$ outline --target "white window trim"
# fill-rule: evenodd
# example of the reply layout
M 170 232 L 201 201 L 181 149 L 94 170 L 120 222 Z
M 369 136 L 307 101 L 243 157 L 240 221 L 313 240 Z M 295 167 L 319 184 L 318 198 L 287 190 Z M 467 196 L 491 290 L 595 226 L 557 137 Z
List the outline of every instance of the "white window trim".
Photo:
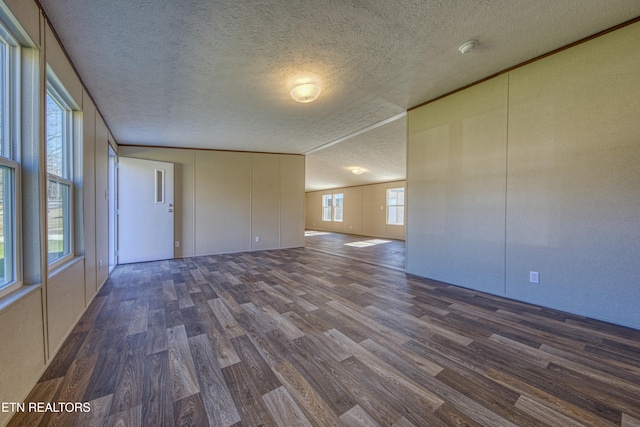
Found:
M 333 208 L 332 216 L 332 220 L 335 222 L 343 222 L 343 219 L 336 219 L 336 215 L 338 208 L 340 208 L 342 212 L 342 218 L 344 218 L 344 193 L 335 193 L 333 194 L 332 205 L 332 210 Z M 338 195 L 341 195 L 340 199 L 342 200 L 342 206 L 337 206 Z
M 69 101 L 63 96 L 68 94 L 48 68 L 45 101 L 47 95 L 51 96 L 66 112 L 62 130 L 63 136 L 63 144 L 67 144 L 63 152 L 62 177 L 51 173 L 47 173 L 47 179 L 45 188 L 47 193 L 48 189 L 49 181 L 54 181 L 69 186 L 68 217 L 68 242 L 69 252 L 51 263 L 48 258 L 49 252 L 49 245 L 48 224 L 47 227 L 47 235 L 46 252 L 48 269 L 49 273 L 57 269 L 72 260 L 75 256 L 74 240 L 75 240 L 74 196 L 73 167 L 75 138 L 73 132 L 74 110 Z M 48 206 L 48 195 L 47 197 L 47 208 Z
M 2 128 L 5 156 L 0 156 L 0 165 L 12 170 L 13 174 L 12 178 L 13 182 L 12 191 L 13 206 L 10 213 L 12 217 L 12 228 L 9 232 L 11 243 L 11 248 L 4 247 L 5 258 L 10 252 L 12 268 L 12 280 L 0 287 L 0 298 L 13 292 L 22 286 L 21 229 L 21 202 L 22 198 L 21 189 L 21 176 L 19 144 L 20 140 L 20 118 L 21 106 L 20 102 L 21 88 L 20 76 L 21 72 L 20 62 L 21 56 L 21 46 L 4 23 L 0 19 L 0 39 L 8 46 L 6 58 L 7 62 L 7 73 L 3 82 L 5 86 L 2 91 L 4 96 L 3 102 L 5 106 L 3 110 L 5 127 Z M 8 233 L 5 229 L 5 239 Z M 5 72 L 4 68 L 1 72 Z
M 21 189 L 20 184 L 21 180 L 20 167 L 19 163 L 12 160 L 6 159 L 0 156 L 0 165 L 13 170 L 13 203 L 11 215 L 12 215 L 13 228 L 10 232 L 11 234 L 12 248 L 7 248 L 5 244 L 4 252 L 6 257 L 9 250 L 11 254 L 13 280 L 0 287 L 0 298 L 14 291 L 22 286 L 22 272 L 21 251 L 18 249 L 21 248 L 21 206 L 20 202 L 21 198 Z M 7 233 L 5 229 L 5 238 L 7 237 Z
M 401 190 L 405 193 L 406 192 L 405 187 L 393 187 L 395 188 L 390 188 L 386 190 L 386 207 L 387 205 L 386 214 L 386 225 L 395 226 L 405 226 L 404 210 L 405 204 L 395 204 L 393 205 L 389 204 L 389 193 L 392 191 L 396 191 Z M 403 209 L 402 223 L 389 223 L 389 213 L 391 207 L 402 207 Z M 403 194 L 403 199 L 407 195 Z
M 321 218 L 323 222 L 331 222 L 333 217 L 333 195 L 331 194 L 323 194 L 321 200 L 322 207 Z M 325 204 L 326 197 L 331 197 L 331 203 L 328 207 Z M 325 211 L 325 210 L 329 210 L 328 220 L 327 218 L 326 220 Z
M 9 73 L 6 80 L 3 92 L 5 96 L 4 101 L 12 107 L 4 111 L 6 123 L 9 125 L 8 129 L 4 129 L 6 141 L 9 141 L 8 150 L 8 154 L 4 157 L 14 160 L 19 163 L 20 159 L 18 150 L 20 138 L 20 113 L 21 109 L 20 100 L 20 88 L 21 84 L 20 80 L 21 70 L 20 64 L 21 46 L 16 39 L 0 20 L 0 39 L 9 46 L 7 58 Z

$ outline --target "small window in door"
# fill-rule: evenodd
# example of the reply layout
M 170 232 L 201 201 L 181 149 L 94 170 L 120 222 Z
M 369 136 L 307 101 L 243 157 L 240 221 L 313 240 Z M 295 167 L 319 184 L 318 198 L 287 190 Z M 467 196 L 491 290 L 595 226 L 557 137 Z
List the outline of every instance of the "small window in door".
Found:
M 164 203 L 164 192 L 165 194 L 164 175 L 165 171 L 163 170 L 155 169 L 155 203 Z

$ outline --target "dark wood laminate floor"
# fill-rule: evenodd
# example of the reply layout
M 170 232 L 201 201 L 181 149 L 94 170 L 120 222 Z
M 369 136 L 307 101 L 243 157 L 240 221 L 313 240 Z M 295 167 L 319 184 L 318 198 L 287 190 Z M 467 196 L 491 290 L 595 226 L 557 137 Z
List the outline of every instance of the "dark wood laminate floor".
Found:
M 305 246 L 310 249 L 333 254 L 376 265 L 379 265 L 405 271 L 405 243 L 404 241 L 346 234 L 307 230 L 305 233 Z
M 640 331 L 630 329 L 417 278 L 395 270 L 303 248 L 203 257 L 118 266 L 30 395 L 29 402 L 91 402 L 90 413 L 19 413 L 10 426 L 293 426 L 637 426 L 640 422 Z

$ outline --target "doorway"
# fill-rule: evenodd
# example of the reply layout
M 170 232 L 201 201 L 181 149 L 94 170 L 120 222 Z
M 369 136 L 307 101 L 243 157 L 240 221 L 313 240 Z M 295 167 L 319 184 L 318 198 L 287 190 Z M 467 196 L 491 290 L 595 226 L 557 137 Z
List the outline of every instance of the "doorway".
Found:
M 114 269 L 117 264 L 117 234 L 118 236 L 117 227 L 118 222 L 117 219 L 117 204 L 118 196 L 117 192 L 118 170 L 117 155 L 114 149 L 109 144 L 108 171 L 108 217 L 109 239 L 109 257 L 108 261 L 109 265 L 109 274 Z
M 118 264 L 160 260 L 174 258 L 174 164 L 172 163 L 125 157 L 120 157 L 118 164 L 118 235 Z

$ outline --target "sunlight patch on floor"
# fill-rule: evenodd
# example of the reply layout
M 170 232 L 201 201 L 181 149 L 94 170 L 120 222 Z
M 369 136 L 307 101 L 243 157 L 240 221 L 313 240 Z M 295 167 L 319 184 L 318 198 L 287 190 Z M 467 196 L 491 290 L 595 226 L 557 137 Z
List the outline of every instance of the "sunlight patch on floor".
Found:
M 390 240 L 374 239 L 370 240 L 362 241 L 355 242 L 345 243 L 345 245 L 355 247 L 360 247 L 360 248 L 378 245 L 381 244 L 388 243 L 392 242 Z
M 305 237 L 312 236 L 322 235 L 331 234 L 328 232 L 316 231 L 306 230 L 305 233 Z

